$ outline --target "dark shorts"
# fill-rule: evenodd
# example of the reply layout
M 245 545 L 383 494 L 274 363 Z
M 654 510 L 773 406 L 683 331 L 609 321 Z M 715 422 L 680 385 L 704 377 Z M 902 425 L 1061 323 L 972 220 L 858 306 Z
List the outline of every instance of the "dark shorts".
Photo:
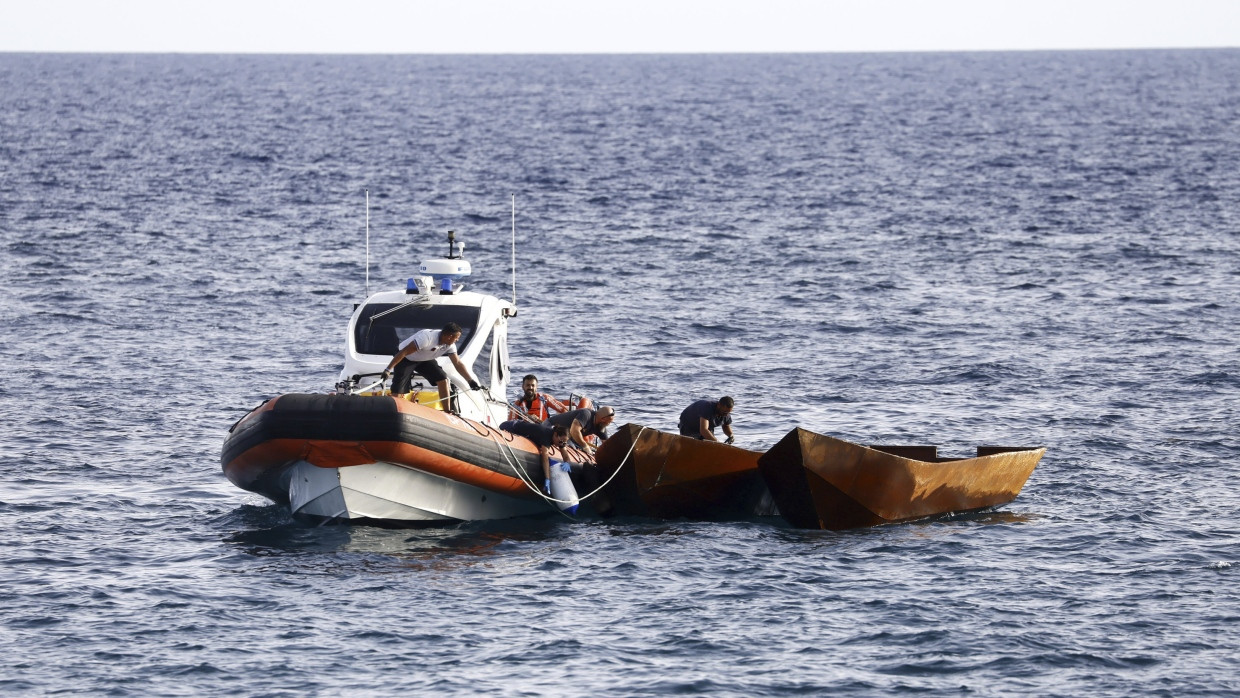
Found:
M 500 428 L 506 431 L 525 437 L 537 445 L 548 446 L 552 445 L 552 428 L 531 423 L 519 419 L 506 421 L 500 424 Z
M 410 392 L 413 374 L 417 373 L 434 385 L 443 380 L 447 379 L 446 373 L 436 360 L 432 360 L 415 363 L 403 359 L 395 368 L 393 374 L 393 385 L 392 392 L 397 393 Z

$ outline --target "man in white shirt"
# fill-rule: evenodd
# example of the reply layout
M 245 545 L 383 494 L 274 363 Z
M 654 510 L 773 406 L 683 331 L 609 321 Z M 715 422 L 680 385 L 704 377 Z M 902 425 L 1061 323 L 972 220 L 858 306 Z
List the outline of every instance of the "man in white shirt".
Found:
M 421 330 L 400 343 L 397 352 L 383 373 L 384 380 L 394 373 L 391 393 L 402 394 L 409 392 L 413 373 L 418 373 L 437 386 L 442 407 L 447 411 L 449 391 L 447 374 L 435 359 L 447 355 L 460 376 L 467 380 L 471 390 L 480 390 L 479 384 L 458 357 L 455 344 L 461 335 L 461 326 L 449 321 L 441 330 Z

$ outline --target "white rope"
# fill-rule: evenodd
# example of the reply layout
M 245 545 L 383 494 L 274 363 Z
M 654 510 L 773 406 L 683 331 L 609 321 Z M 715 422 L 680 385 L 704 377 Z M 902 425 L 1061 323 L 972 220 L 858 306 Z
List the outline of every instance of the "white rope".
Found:
M 512 447 L 502 441 L 496 440 L 507 463 L 516 470 L 520 479 L 533 491 L 547 501 L 559 503 L 572 504 L 571 500 L 561 500 L 553 498 L 545 494 L 525 477 L 524 472 L 514 464 L 516 460 L 515 451 L 510 461 L 508 453 L 503 452 L 505 448 L 512 452 Z M 634 450 L 641 435 L 647 427 L 640 427 L 637 436 L 633 439 L 633 443 L 618 467 L 606 481 L 593 491 L 583 496 L 578 495 L 578 501 L 584 501 L 602 491 L 620 472 Z
M 646 427 L 640 427 L 637 435 L 634 439 L 632 444 L 628 452 L 615 471 L 603 484 L 588 496 L 592 496 L 600 491 L 610 483 L 620 472 L 635 448 L 641 435 L 646 429 Z
M 523 469 L 511 446 L 506 443 L 495 434 L 490 435 L 500 447 L 500 451 L 505 460 L 506 464 L 513 468 L 519 479 L 530 489 L 536 493 L 546 501 L 565 504 L 572 504 L 572 500 L 562 500 L 554 498 L 549 495 L 542 492 L 533 481 L 529 480 Z M 583 498 L 578 497 L 579 501 Z
M 370 391 L 377 387 L 381 387 L 383 384 L 385 379 L 381 378 L 380 380 L 364 388 L 355 388 L 350 390 L 350 394 L 356 395 L 361 393 Z
M 487 411 L 484 405 L 480 405 L 473 395 L 474 390 L 468 390 L 466 391 L 459 391 L 466 395 L 478 410 L 484 419 L 487 415 Z M 486 390 L 480 388 L 478 392 L 483 392 L 486 397 L 485 401 L 494 401 Z

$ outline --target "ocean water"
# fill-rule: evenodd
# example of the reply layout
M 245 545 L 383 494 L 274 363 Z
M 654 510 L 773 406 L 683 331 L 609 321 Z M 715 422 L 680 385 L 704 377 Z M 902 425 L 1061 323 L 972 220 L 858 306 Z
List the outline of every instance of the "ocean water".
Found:
M 383 57 L 0 54 L 0 474 L 0 688 L 6 695 L 653 695 L 1240 695 L 1240 418 L 1240 50 L 864 55 Z M 218 455 L 228 427 L 249 408 L 280 392 L 329 390 L 341 365 L 347 315 L 367 289 L 396 287 L 455 230 L 475 268 L 474 288 L 510 297 L 512 199 L 517 226 L 513 372 L 536 372 L 552 393 L 583 390 L 633 422 L 669 430 L 690 399 L 732 394 L 739 445 L 764 450 L 795 425 L 861 442 L 932 443 L 957 456 L 978 444 L 1047 445 L 1049 452 L 1016 501 L 992 511 L 847 532 L 798 531 L 768 517 L 739 522 L 534 520 L 409 531 L 309 526 L 222 478 Z

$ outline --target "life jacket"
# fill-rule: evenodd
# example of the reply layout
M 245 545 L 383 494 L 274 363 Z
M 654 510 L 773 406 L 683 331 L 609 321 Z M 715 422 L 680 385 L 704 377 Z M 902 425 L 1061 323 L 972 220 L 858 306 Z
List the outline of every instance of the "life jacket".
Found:
M 560 412 L 567 412 L 567 407 L 554 398 L 544 393 L 536 393 L 530 404 L 526 404 L 523 396 L 518 398 L 514 403 L 517 408 L 541 421 L 545 421 L 550 415 L 550 409 Z M 520 418 L 515 410 L 510 410 L 510 419 Z

